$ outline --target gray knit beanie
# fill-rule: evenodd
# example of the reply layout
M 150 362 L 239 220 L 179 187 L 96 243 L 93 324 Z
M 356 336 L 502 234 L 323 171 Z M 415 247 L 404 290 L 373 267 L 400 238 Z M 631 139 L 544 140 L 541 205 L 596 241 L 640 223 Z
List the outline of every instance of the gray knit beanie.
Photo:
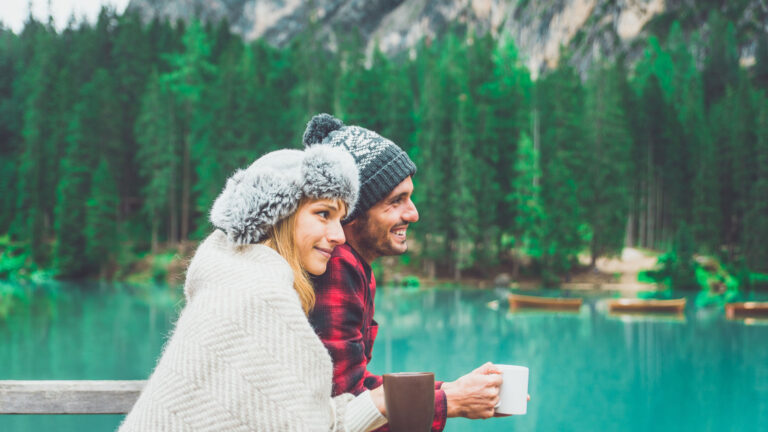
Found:
M 406 178 L 415 174 L 416 166 L 404 151 L 391 141 L 370 130 L 357 126 L 345 126 L 342 121 L 328 114 L 320 114 L 313 117 L 308 123 L 303 138 L 304 145 L 308 147 L 321 143 L 343 148 L 350 152 L 354 158 L 360 174 L 360 183 L 359 198 L 354 212 L 350 212 L 344 222 L 349 222 L 369 209 L 379 201 L 388 195 L 392 190 Z
M 326 145 L 320 145 L 304 150 L 285 149 L 269 153 L 256 160 L 246 169 L 237 171 L 227 180 L 225 188 L 215 201 L 210 212 L 210 220 L 215 227 L 225 232 L 229 241 L 237 245 L 254 244 L 263 240 L 271 227 L 284 218 L 295 212 L 302 197 L 340 199 L 346 203 L 348 215 L 354 211 L 359 189 L 359 174 L 353 158 L 346 150 Z

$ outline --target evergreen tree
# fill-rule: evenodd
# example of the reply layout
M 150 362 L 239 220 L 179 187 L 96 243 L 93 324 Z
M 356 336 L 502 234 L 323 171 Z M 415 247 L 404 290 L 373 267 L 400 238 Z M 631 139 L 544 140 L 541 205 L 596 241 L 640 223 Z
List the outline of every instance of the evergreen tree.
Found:
M 91 184 L 86 206 L 86 224 L 85 235 L 87 242 L 87 253 L 89 260 L 99 271 L 100 278 L 104 278 L 108 276 L 109 267 L 114 265 L 115 256 L 119 253 L 120 243 L 120 238 L 118 230 L 118 210 L 119 200 L 117 186 L 114 180 L 113 172 L 110 168 L 105 158 L 102 158 L 93 174 L 90 182 Z
M 709 35 L 706 45 L 708 51 L 703 72 L 705 101 L 707 106 L 723 97 L 728 85 L 737 82 L 739 73 L 739 55 L 735 32 L 734 24 L 726 19 L 716 10 L 711 10 L 707 24 Z
M 768 236 L 768 99 L 761 93 L 758 98 L 757 139 L 755 145 L 753 156 L 756 160 L 756 175 L 748 190 L 749 203 L 746 212 L 742 240 L 744 254 L 747 264 L 751 270 L 758 272 L 768 272 L 768 247 L 764 241 Z
M 448 179 L 453 173 L 446 168 L 454 166 L 450 152 L 445 150 L 451 146 L 450 135 L 452 119 L 456 118 L 456 102 L 450 99 L 450 82 L 447 74 L 434 74 L 435 71 L 452 64 L 450 60 L 441 61 L 441 56 L 447 56 L 441 46 L 434 45 L 430 47 L 422 47 L 416 60 L 417 78 L 421 89 L 417 119 L 417 146 L 412 153 L 414 161 L 419 168 L 419 173 L 414 178 L 414 202 L 420 210 L 420 222 L 414 226 L 415 233 L 423 245 L 422 256 L 425 270 L 428 276 L 435 277 L 439 267 L 443 267 L 448 256 L 447 226 L 452 223 L 446 210 L 446 197 L 451 193 Z
M 114 101 L 111 97 L 111 79 L 105 69 L 100 69 L 95 72 L 91 81 L 84 85 L 79 93 L 79 101 L 75 108 L 66 139 L 66 153 L 59 167 L 60 178 L 57 191 L 55 232 L 57 240 L 54 254 L 57 269 L 60 275 L 68 277 L 82 276 L 92 269 L 94 255 L 88 255 L 85 221 L 86 217 L 86 203 L 93 187 L 91 183 L 92 172 L 96 169 L 99 156 L 109 154 L 109 150 L 119 146 L 119 130 L 115 123 L 115 112 L 112 108 Z M 115 189 L 115 196 L 110 199 L 119 202 L 119 196 Z
M 157 72 L 153 72 L 149 79 L 148 85 L 142 99 L 141 109 L 135 127 L 135 135 L 139 147 L 136 155 L 139 174 L 143 181 L 142 193 L 143 201 L 143 210 L 150 223 L 152 252 L 157 251 L 160 239 L 160 231 L 163 219 L 167 219 L 166 227 L 169 241 L 174 241 L 177 232 L 178 210 L 176 198 L 177 194 L 177 174 L 179 170 L 179 146 L 174 116 L 173 100 L 159 78 Z
M 758 36 L 755 57 L 755 65 L 753 71 L 754 80 L 756 86 L 762 89 L 768 89 L 768 34 L 762 33 Z
M 127 203 L 131 204 L 139 200 L 141 184 L 135 156 L 138 146 L 134 133 L 134 128 L 141 105 L 142 94 L 147 84 L 148 75 L 151 70 L 150 61 L 151 48 L 139 15 L 135 12 L 126 11 L 124 15 L 117 17 L 110 55 L 110 62 L 113 66 L 112 79 L 115 102 L 112 107 L 119 116 L 119 121 L 115 126 L 115 132 L 118 136 L 117 145 L 108 161 L 113 170 L 114 178 L 118 186 L 119 194 Z
M 18 92 L 14 90 L 15 84 L 22 78 L 18 75 L 22 71 L 20 45 L 18 37 L 13 33 L 0 27 L 0 233 L 7 233 L 13 219 L 13 212 L 15 205 L 14 199 L 16 195 L 17 183 L 16 159 L 19 152 L 21 137 L 21 127 L 23 115 L 21 98 Z
M 511 192 L 506 201 L 511 202 L 515 213 L 514 224 L 511 231 L 511 245 L 514 251 L 514 277 L 516 281 L 519 277 L 521 256 L 525 255 L 537 259 L 541 258 L 542 218 L 542 213 L 540 193 L 540 183 L 541 177 L 539 153 L 530 137 L 523 132 L 517 146 L 516 157 L 513 174 L 511 178 Z
M 587 129 L 587 138 L 584 150 L 585 158 L 585 191 L 583 205 L 592 235 L 590 246 L 591 264 L 594 267 L 598 257 L 604 254 L 620 254 L 624 241 L 629 203 L 630 181 L 628 177 L 629 157 L 632 145 L 625 116 L 621 104 L 620 81 L 617 68 L 599 65 L 592 71 L 587 87 L 586 119 Z
M 177 119 L 181 130 L 180 135 L 182 143 L 180 217 L 179 237 L 182 241 L 187 239 L 190 232 L 192 203 L 193 171 L 192 165 L 201 160 L 193 160 L 193 149 L 197 144 L 203 130 L 210 122 L 200 122 L 201 117 L 206 115 L 201 104 L 205 102 L 203 98 L 205 88 L 216 72 L 214 65 L 210 63 L 210 43 L 206 33 L 199 21 L 193 20 L 183 34 L 183 52 L 166 57 L 172 65 L 172 70 L 161 77 L 177 100 L 181 109 L 177 112 Z
M 476 242 L 480 228 L 480 213 L 486 210 L 488 202 L 479 201 L 483 170 L 480 161 L 476 156 L 482 154 L 483 148 L 479 146 L 477 130 L 478 118 L 476 103 L 468 84 L 468 64 L 467 53 L 457 44 L 454 52 L 452 76 L 454 93 L 451 95 L 457 106 L 456 116 L 453 124 L 450 145 L 446 150 L 449 155 L 451 175 L 446 178 L 448 189 L 445 197 L 445 209 L 448 220 L 446 234 L 451 254 L 449 255 L 453 276 L 457 280 L 461 278 L 461 272 L 474 264 L 476 250 L 483 247 L 482 243 Z
M 80 102 L 71 121 L 66 141 L 67 148 L 66 153 L 61 162 L 61 175 L 57 190 L 55 229 L 57 239 L 54 250 L 54 264 L 60 277 L 81 277 L 86 275 L 91 269 L 87 253 L 87 243 L 84 226 L 86 219 L 85 203 L 90 191 L 91 172 L 95 150 L 88 147 L 86 142 L 82 114 L 85 109 Z
M 205 88 L 204 99 L 210 101 L 207 109 L 196 111 L 196 125 L 195 144 L 192 149 L 195 163 L 196 182 L 194 188 L 196 199 L 197 229 L 194 237 L 201 239 L 212 230 L 208 220 L 208 213 L 215 198 L 219 194 L 228 175 L 238 167 L 250 163 L 254 158 L 256 144 L 243 139 L 255 116 L 263 112 L 263 108 L 258 108 L 250 104 L 253 93 L 253 77 L 248 75 L 248 69 L 243 59 L 242 46 L 229 45 L 229 50 L 220 56 L 221 63 L 217 66 L 221 72 L 213 83 Z
M 541 267 L 545 284 L 557 284 L 561 275 L 567 278 L 578 253 L 586 244 L 585 222 L 581 196 L 585 189 L 578 174 L 584 167 L 580 153 L 585 141 L 584 120 L 584 96 L 580 78 L 568 63 L 568 56 L 563 54 L 561 62 L 555 70 L 537 83 L 537 110 L 542 113 L 540 125 L 541 133 L 541 164 L 542 174 L 541 193 L 543 221 Z
M 366 68 L 364 48 L 359 40 L 353 37 L 345 47 L 343 53 L 342 72 L 339 76 L 336 93 L 337 103 L 337 111 L 346 123 L 360 125 L 380 132 L 384 124 L 383 113 L 383 103 L 386 99 L 384 92 L 387 77 L 380 75 L 380 64 L 372 65 Z M 377 60 L 381 63 L 382 59 L 379 53 Z
M 33 54 L 24 77 L 24 83 L 20 84 L 25 94 L 21 152 L 18 163 L 18 189 L 15 216 L 12 226 L 13 234 L 27 243 L 34 261 L 41 265 L 47 264 L 48 255 L 47 242 L 51 232 L 52 206 L 55 201 L 51 189 L 56 175 L 57 151 L 51 139 L 53 132 L 52 122 L 55 118 L 53 102 L 49 96 L 55 85 L 55 75 L 50 72 L 57 70 L 55 37 L 52 30 L 38 28 L 33 25 L 28 36 L 22 35 L 31 39 L 29 49 Z
M 306 27 L 301 34 L 294 38 L 289 47 L 289 56 L 290 70 L 296 79 L 295 85 L 291 87 L 289 95 L 291 99 L 291 111 L 289 115 L 293 121 L 287 123 L 296 125 L 296 133 L 298 137 L 302 131 L 301 128 L 311 116 L 318 113 L 334 111 L 334 100 L 335 82 L 340 73 L 339 62 L 331 52 L 321 43 L 320 30 L 320 19 L 316 14 L 316 8 L 307 8 L 308 14 L 305 18 Z
M 513 235 L 517 240 L 519 233 L 519 226 L 516 222 L 520 203 L 511 199 L 520 181 L 527 183 L 526 179 L 519 179 L 515 176 L 510 177 L 510 168 L 517 167 L 524 150 L 517 148 L 518 143 L 523 142 L 521 135 L 530 140 L 531 129 L 531 94 L 532 84 L 529 71 L 521 62 L 518 52 L 513 40 L 507 36 L 503 36 L 491 54 L 493 62 L 493 76 L 482 88 L 487 106 L 481 140 L 486 156 L 486 174 L 492 177 L 485 181 L 486 201 L 494 200 L 496 205 L 487 211 L 491 219 L 483 225 L 495 228 L 494 236 L 495 245 L 500 254 L 503 253 L 502 240 L 505 235 Z
M 638 245 L 651 248 L 659 247 L 662 239 L 661 191 L 663 187 L 661 172 L 664 150 L 669 147 L 675 133 L 679 128 L 677 118 L 666 95 L 671 93 L 671 78 L 673 66 L 669 54 L 663 51 L 655 38 L 651 38 L 643 60 L 638 64 L 634 84 L 638 101 L 633 132 L 635 147 L 633 154 L 638 160 L 637 204 L 636 211 Z

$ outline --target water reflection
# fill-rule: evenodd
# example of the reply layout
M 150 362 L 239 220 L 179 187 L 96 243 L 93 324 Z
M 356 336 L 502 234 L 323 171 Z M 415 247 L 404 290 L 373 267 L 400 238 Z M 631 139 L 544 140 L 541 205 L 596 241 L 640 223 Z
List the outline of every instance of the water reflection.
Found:
M 420 291 L 381 288 L 377 296 L 376 315 L 380 328 L 371 369 L 378 374 L 393 371 L 434 371 L 438 379 L 451 380 L 487 361 L 525 365 L 531 369 L 529 390 L 533 398 L 525 416 L 482 421 L 451 419 L 447 431 L 650 431 L 709 430 L 754 431 L 767 430 L 768 417 L 768 326 L 724 319 L 722 310 L 688 308 L 684 316 L 614 316 L 601 307 L 602 296 L 590 294 L 578 312 L 508 311 L 504 293 L 470 290 Z M 179 289 L 94 284 L 77 286 L 63 285 L 34 291 L 25 307 L 17 308 L 0 326 L 0 379 L 144 379 L 150 372 L 182 305 Z M 120 420 L 120 416 L 0 416 L 0 431 L 56 431 L 113 430 Z

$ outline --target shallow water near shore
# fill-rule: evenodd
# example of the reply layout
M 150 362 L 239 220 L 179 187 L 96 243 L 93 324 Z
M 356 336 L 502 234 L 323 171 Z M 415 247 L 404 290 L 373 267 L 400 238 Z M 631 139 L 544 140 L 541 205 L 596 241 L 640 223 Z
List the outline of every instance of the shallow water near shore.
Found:
M 690 302 L 684 316 L 616 316 L 605 311 L 604 294 L 576 293 L 587 297 L 579 313 L 528 312 L 508 313 L 503 292 L 493 291 L 435 289 L 426 291 L 383 288 L 377 293 L 376 316 L 380 328 L 370 369 L 375 373 L 402 371 L 433 371 L 440 380 L 452 380 L 487 361 L 529 366 L 531 399 L 527 415 L 478 421 L 449 419 L 446 431 L 768 431 L 768 324 L 725 320 L 722 309 L 696 309 Z M 146 379 L 183 304 L 179 291 L 163 287 L 139 287 L 121 284 L 58 284 L 43 290 L 31 290 L 29 304 L 18 306 L 0 326 L 0 379 Z M 123 416 L 0 416 L 0 431 L 107 431 L 116 429 Z

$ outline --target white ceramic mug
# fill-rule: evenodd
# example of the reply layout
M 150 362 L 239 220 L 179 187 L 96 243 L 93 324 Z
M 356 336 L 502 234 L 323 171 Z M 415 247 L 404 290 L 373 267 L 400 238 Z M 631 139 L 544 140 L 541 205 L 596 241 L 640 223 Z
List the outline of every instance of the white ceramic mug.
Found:
M 500 414 L 521 415 L 526 414 L 527 408 L 529 369 L 523 366 L 494 364 L 503 374 L 503 381 L 500 392 L 500 400 L 496 407 L 496 413 Z

